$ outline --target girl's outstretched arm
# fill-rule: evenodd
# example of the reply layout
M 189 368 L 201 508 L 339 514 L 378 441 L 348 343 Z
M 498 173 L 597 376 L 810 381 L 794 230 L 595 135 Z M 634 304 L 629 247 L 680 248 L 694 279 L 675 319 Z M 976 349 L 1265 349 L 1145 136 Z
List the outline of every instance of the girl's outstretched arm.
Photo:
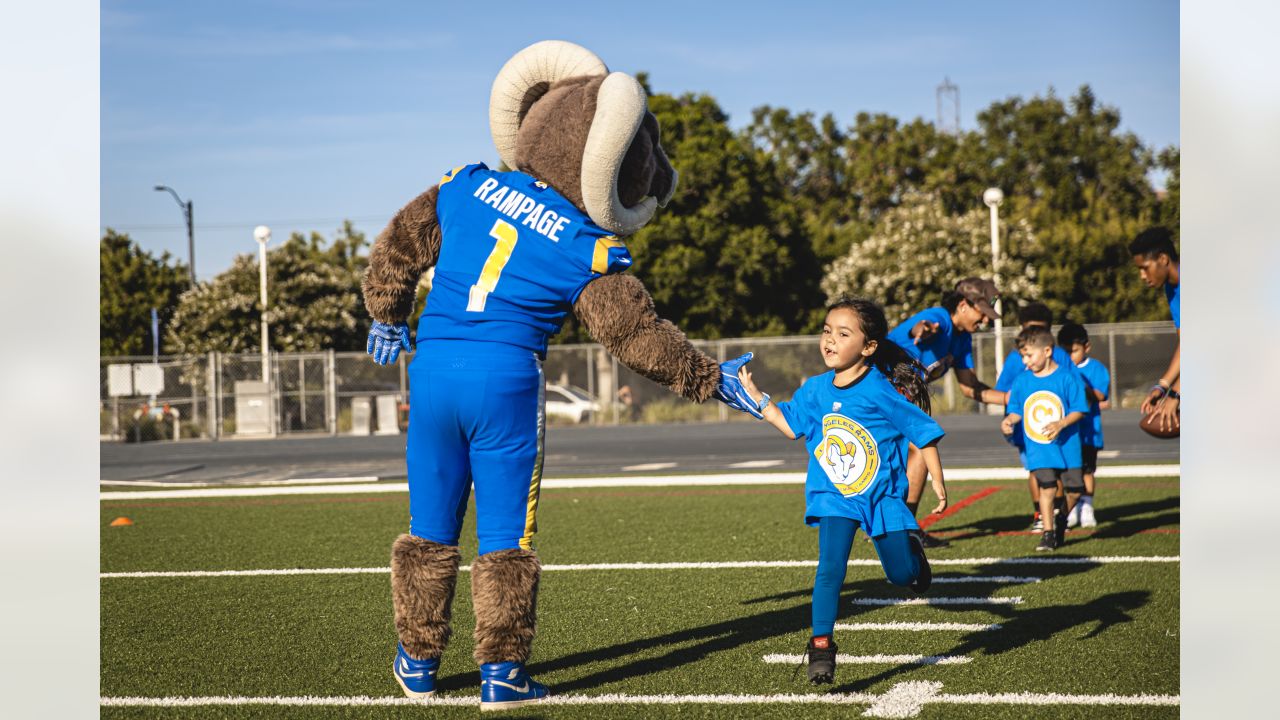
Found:
M 789 439 L 796 439 L 796 435 L 787 422 L 783 414 L 775 404 L 771 403 L 762 411 L 763 419 L 773 425 L 782 434 Z M 763 399 L 764 395 L 753 383 L 750 371 L 744 366 L 739 373 L 739 377 L 743 384 L 743 387 L 752 398 L 758 403 Z

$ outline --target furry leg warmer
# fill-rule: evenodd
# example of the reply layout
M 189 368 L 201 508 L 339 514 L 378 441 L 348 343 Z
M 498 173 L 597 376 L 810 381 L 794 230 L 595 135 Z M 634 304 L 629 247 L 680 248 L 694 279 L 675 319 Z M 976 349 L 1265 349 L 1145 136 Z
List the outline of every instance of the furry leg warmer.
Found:
M 395 624 L 400 641 L 406 652 L 415 659 L 423 660 L 441 657 L 451 634 L 451 606 L 455 590 L 460 557 L 458 547 L 444 545 L 403 533 L 393 544 L 391 560 L 391 580 Z
M 541 565 L 536 552 L 520 549 L 510 549 L 489 553 L 476 558 L 471 567 L 471 579 L 474 611 L 476 616 L 474 659 L 480 664 L 499 662 L 527 662 L 536 630 L 536 604 Z

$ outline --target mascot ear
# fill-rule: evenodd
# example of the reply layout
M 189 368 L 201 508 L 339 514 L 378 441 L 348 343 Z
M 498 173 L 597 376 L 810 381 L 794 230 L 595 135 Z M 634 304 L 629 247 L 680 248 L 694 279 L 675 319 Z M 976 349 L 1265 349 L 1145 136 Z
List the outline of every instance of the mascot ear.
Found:
M 551 40 L 536 43 L 520 51 L 503 66 L 493 84 L 490 101 L 490 127 L 493 140 L 502 161 L 507 167 L 515 169 L 517 135 L 530 107 L 549 90 L 555 82 L 568 77 L 608 75 L 609 70 L 599 57 L 582 47 L 568 42 Z

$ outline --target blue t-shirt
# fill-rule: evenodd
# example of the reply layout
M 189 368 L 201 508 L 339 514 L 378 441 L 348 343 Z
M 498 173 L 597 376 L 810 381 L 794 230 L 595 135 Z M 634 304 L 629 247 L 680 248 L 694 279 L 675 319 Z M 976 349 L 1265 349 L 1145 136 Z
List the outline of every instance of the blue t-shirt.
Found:
M 594 279 L 630 268 L 632 259 L 624 243 L 594 223 L 551 187 L 522 172 L 496 172 L 479 163 L 454 169 L 442 177 L 435 211 L 442 231 L 442 244 L 432 285 L 417 331 L 420 338 L 479 340 L 513 345 L 545 355 L 548 338 L 560 331 L 565 317 L 585 285 Z
M 1100 404 L 1092 391 L 1096 389 L 1102 393 L 1104 399 L 1108 398 L 1111 379 L 1109 371 L 1101 362 L 1091 358 L 1087 358 L 1076 368 L 1085 383 L 1086 397 L 1089 408 L 1086 418 L 1080 421 L 1081 428 L 1080 432 L 1083 445 L 1099 448 L 1104 448 Z
M 1168 301 L 1173 321 L 1176 327 L 1180 329 L 1180 280 L 1177 285 L 1173 285 L 1167 282 L 1163 285 L 1164 293 Z
M 1087 420 L 1083 419 L 1063 429 L 1053 440 L 1045 439 L 1043 428 L 1047 423 L 1061 419 L 1071 412 L 1088 413 L 1089 408 L 1086 400 L 1083 380 L 1069 363 L 1065 366 L 1059 365 L 1049 376 L 1037 377 L 1034 373 L 1025 372 L 1016 378 L 1010 390 L 1008 405 L 1010 411 L 1022 417 L 1022 430 L 1025 441 L 1025 456 L 1024 465 L 1027 470 L 1046 468 L 1068 469 L 1082 467 L 1080 427 Z
M 973 369 L 971 333 L 956 330 L 946 309 L 942 307 L 933 307 L 916 313 L 890 331 L 887 337 L 901 347 L 927 369 L 927 379 L 931 382 L 942 377 L 950 367 Z M 910 331 L 921 320 L 938 323 L 938 330 L 928 341 L 916 344 L 910 336 Z
M 1015 349 L 1006 358 L 994 389 L 1003 392 L 1008 392 L 1012 387 L 1014 380 L 1026 371 L 1019 351 Z M 1060 367 L 1071 368 L 1075 367 L 1068 352 L 1059 346 L 1054 345 L 1052 358 Z M 1010 436 L 1004 436 L 1007 442 L 1022 452 L 1025 447 L 1020 422 L 1014 426 L 1015 433 Z M 1010 407 L 1006 404 L 1006 415 Z
M 919 528 L 904 502 L 907 493 L 906 462 L 908 442 L 922 448 L 945 434 L 932 418 L 904 398 L 874 366 L 845 389 L 833 385 L 835 370 L 807 379 L 789 401 L 778 403 L 779 410 L 796 436 L 804 438 L 809 457 L 806 484 L 805 523 L 817 526 L 820 517 L 832 516 L 856 519 L 869 536 L 877 537 L 887 532 Z

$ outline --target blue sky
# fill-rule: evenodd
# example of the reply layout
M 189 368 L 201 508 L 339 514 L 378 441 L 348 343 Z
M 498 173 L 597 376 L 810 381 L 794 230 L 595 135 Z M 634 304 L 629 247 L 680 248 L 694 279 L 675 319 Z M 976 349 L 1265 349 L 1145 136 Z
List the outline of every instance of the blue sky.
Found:
M 708 92 L 729 114 L 734 128 L 747 122 L 751 109 L 764 104 L 833 115 L 847 125 L 859 111 L 886 112 L 903 120 L 937 117 L 935 90 L 946 76 L 960 88 L 962 127 L 974 128 L 976 113 L 997 99 L 1055 92 L 1065 97 L 1087 82 L 1102 102 L 1120 109 L 1123 127 L 1154 148 L 1179 144 L 1179 14 L 1175 1 L 1041 3 L 1037 2 L 654 2 L 635 4 L 556 2 L 350 2 L 339 0 L 273 0 L 184 3 L 104 0 L 101 7 L 101 223 L 132 236 L 146 249 L 187 259 L 185 227 L 177 204 L 153 185 L 169 185 L 196 205 L 196 267 L 201 280 L 227 269 L 236 253 L 257 252 L 251 231 L 257 223 L 272 226 L 274 245 L 292 231 L 332 233 L 348 217 L 372 239 L 397 209 L 457 164 L 497 161 L 487 129 L 487 95 L 495 73 L 514 52 L 541 39 L 570 39 L 598 53 L 613 70 L 648 72 L 655 92 Z

